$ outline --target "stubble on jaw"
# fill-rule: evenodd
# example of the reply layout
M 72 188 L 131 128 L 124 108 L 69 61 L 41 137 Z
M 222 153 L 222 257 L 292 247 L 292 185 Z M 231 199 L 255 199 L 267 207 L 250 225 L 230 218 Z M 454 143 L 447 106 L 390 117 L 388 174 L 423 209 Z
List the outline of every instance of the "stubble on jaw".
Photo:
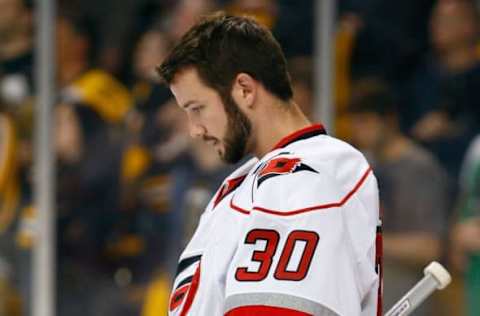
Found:
M 224 146 L 224 151 L 223 156 L 219 150 L 221 160 L 230 164 L 234 164 L 240 161 L 247 153 L 247 146 L 251 133 L 252 124 L 248 118 L 240 109 L 233 99 L 229 95 L 228 97 L 222 98 L 228 118 L 226 135 L 223 140 Z

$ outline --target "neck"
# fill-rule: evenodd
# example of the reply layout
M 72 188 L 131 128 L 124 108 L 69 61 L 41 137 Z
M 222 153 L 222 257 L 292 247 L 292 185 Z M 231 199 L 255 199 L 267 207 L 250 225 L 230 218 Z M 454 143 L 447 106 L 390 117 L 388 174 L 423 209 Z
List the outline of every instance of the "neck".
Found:
M 254 136 L 255 141 L 253 154 L 260 158 L 272 150 L 277 143 L 283 138 L 296 131 L 309 126 L 311 123 L 301 111 L 298 106 L 293 101 L 289 102 L 282 102 L 278 101 L 262 108 L 262 113 L 260 113 L 258 121 L 253 123 L 263 128 L 256 128 Z
M 8 60 L 18 56 L 27 52 L 32 49 L 32 42 L 30 36 L 19 36 L 2 42 L 0 46 L 0 60 Z
M 446 67 L 448 71 L 454 73 L 463 71 L 472 67 L 478 60 L 476 52 L 474 47 L 469 46 L 465 46 L 463 47 L 459 47 L 453 50 L 444 53 L 439 56 L 442 62 Z

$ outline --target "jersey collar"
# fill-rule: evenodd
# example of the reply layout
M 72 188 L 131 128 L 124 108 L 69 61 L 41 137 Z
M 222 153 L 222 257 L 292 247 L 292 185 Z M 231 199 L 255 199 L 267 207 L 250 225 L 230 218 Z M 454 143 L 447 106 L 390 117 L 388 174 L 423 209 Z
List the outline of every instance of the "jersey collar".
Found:
M 286 146 L 291 145 L 290 144 L 300 140 L 304 140 L 318 135 L 325 135 L 326 131 L 322 124 L 315 124 L 302 129 L 301 129 L 290 134 L 280 140 L 273 149 L 273 150 L 286 147 Z

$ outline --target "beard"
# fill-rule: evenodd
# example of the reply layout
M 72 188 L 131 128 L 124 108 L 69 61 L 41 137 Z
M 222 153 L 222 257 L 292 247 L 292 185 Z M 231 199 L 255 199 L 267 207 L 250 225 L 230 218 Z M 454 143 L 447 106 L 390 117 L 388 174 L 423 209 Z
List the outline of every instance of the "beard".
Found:
M 247 153 L 247 146 L 251 133 L 251 123 L 247 116 L 243 113 L 230 95 L 222 97 L 228 119 L 226 135 L 223 140 L 224 146 L 224 152 L 220 154 L 221 160 L 227 163 L 232 164 L 238 163 Z

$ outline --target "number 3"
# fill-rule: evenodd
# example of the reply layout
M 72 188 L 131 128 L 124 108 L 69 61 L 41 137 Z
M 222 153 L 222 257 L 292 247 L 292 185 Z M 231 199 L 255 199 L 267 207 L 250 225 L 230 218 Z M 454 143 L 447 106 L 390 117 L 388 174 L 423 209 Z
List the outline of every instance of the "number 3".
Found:
M 305 278 L 308 272 L 319 238 L 318 234 L 313 231 L 307 231 L 297 230 L 290 233 L 285 244 L 276 269 L 275 270 L 274 277 L 279 280 L 299 281 Z M 263 240 L 267 242 L 264 250 L 258 250 L 254 251 L 251 260 L 260 264 L 257 271 L 250 271 L 245 267 L 239 267 L 236 271 L 235 276 L 238 281 L 260 281 L 266 278 L 272 265 L 272 260 L 276 252 L 280 237 L 278 232 L 273 230 L 255 229 L 248 233 L 245 240 L 245 244 L 256 244 L 258 240 Z M 304 241 L 305 245 L 297 268 L 294 271 L 286 270 L 296 245 L 297 241 Z

